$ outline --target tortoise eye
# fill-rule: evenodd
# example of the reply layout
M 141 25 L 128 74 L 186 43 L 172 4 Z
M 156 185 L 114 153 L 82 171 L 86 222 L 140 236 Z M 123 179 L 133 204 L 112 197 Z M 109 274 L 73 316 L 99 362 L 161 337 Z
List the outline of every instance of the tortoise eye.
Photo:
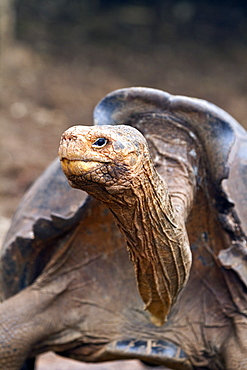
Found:
M 107 144 L 108 140 L 105 138 L 98 138 L 92 145 L 93 148 L 101 148 L 105 146 Z

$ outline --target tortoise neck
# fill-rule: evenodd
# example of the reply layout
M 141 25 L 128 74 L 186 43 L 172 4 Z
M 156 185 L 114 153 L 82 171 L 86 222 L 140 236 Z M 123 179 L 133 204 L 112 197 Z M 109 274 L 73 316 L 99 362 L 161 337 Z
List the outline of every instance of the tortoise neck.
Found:
M 136 249 L 140 244 L 141 238 L 132 238 L 140 233 L 147 237 L 151 230 L 154 235 L 165 235 L 171 231 L 173 233 L 175 229 L 181 227 L 186 221 L 190 206 L 190 197 L 185 194 L 179 196 L 175 191 L 170 196 L 167 184 L 161 177 L 150 162 L 146 161 L 143 165 L 143 171 L 140 175 L 133 178 L 130 189 L 121 194 L 114 194 L 108 206 L 113 213 L 117 221 L 118 225 L 125 235 L 130 244 L 134 244 Z M 130 229 L 134 229 L 137 231 L 130 234 Z M 166 226 L 164 230 L 162 226 Z M 141 247 L 140 250 L 144 251 Z
M 125 237 L 130 258 L 134 265 L 139 291 L 147 309 L 151 312 L 154 323 L 158 325 L 163 324 L 169 311 L 179 292 L 187 281 L 190 269 L 191 259 L 191 255 L 183 218 L 185 213 L 183 207 L 174 208 L 169 195 L 167 186 L 154 168 L 150 161 L 146 160 L 143 164 L 143 170 L 141 174 L 132 179 L 131 186 L 128 190 L 121 193 L 112 194 L 106 202 L 114 215 L 118 225 Z

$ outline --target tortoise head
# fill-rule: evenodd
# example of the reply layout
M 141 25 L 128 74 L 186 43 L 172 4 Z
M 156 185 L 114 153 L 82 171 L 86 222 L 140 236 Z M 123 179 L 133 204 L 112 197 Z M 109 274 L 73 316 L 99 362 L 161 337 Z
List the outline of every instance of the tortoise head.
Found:
M 146 140 L 139 131 L 129 126 L 114 126 L 106 125 L 104 126 L 75 126 L 70 128 L 62 135 L 59 152 L 62 168 L 72 187 L 88 190 L 88 186 L 92 188 L 100 186 L 118 192 L 122 189 L 127 191 L 137 174 L 141 173 L 143 163 L 149 156 Z

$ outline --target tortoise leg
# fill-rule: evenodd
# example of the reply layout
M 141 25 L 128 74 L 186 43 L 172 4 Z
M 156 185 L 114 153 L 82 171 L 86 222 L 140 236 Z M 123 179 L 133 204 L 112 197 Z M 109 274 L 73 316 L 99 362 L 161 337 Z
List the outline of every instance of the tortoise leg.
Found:
M 38 342 L 44 338 L 52 334 L 57 330 L 61 329 L 61 320 L 53 317 L 49 309 L 54 301 L 54 294 L 42 292 L 30 286 L 12 297 L 4 301 L 0 305 L 0 369 L 7 370 L 18 370 L 25 366 L 23 369 L 29 370 L 33 369 L 34 363 L 34 358 L 27 362 L 25 362 L 34 346 Z
M 32 359 L 29 361 L 25 362 L 35 342 L 44 335 L 41 323 L 37 321 L 37 309 L 39 305 L 38 302 L 30 292 L 25 289 L 14 296 L 4 301 L 0 306 L 0 369 L 9 370 L 30 370 L 34 369 L 34 360 Z
M 247 325 L 241 325 L 232 330 L 230 338 L 228 339 L 224 349 L 225 367 L 226 370 L 237 370 L 235 369 L 247 370 Z

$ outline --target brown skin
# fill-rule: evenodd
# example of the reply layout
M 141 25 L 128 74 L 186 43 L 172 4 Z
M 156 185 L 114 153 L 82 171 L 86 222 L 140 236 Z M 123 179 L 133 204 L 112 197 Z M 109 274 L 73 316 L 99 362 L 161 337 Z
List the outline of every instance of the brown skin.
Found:
M 48 335 L 54 334 L 62 328 L 61 319 L 58 314 L 53 315 L 54 308 L 54 295 L 49 294 L 45 291 L 34 289 L 30 287 L 1 304 L 0 309 L 0 334 L 2 343 L 0 346 L 0 369 L 8 369 L 12 370 L 19 369 L 22 364 L 25 361 L 34 345 Z
M 59 152 L 63 170 L 68 179 L 71 186 L 84 190 L 97 199 L 107 204 L 114 216 L 121 231 L 125 237 L 130 258 L 133 263 L 140 294 L 145 304 L 145 308 L 151 313 L 152 321 L 157 325 L 163 325 L 172 306 L 176 300 L 178 294 L 187 282 L 191 264 L 191 254 L 184 224 L 185 222 L 184 216 L 187 212 L 186 206 L 174 208 L 169 195 L 167 186 L 156 171 L 150 157 L 146 141 L 142 135 L 134 128 L 127 126 L 107 126 L 91 127 L 75 126 L 66 131 L 62 137 Z

